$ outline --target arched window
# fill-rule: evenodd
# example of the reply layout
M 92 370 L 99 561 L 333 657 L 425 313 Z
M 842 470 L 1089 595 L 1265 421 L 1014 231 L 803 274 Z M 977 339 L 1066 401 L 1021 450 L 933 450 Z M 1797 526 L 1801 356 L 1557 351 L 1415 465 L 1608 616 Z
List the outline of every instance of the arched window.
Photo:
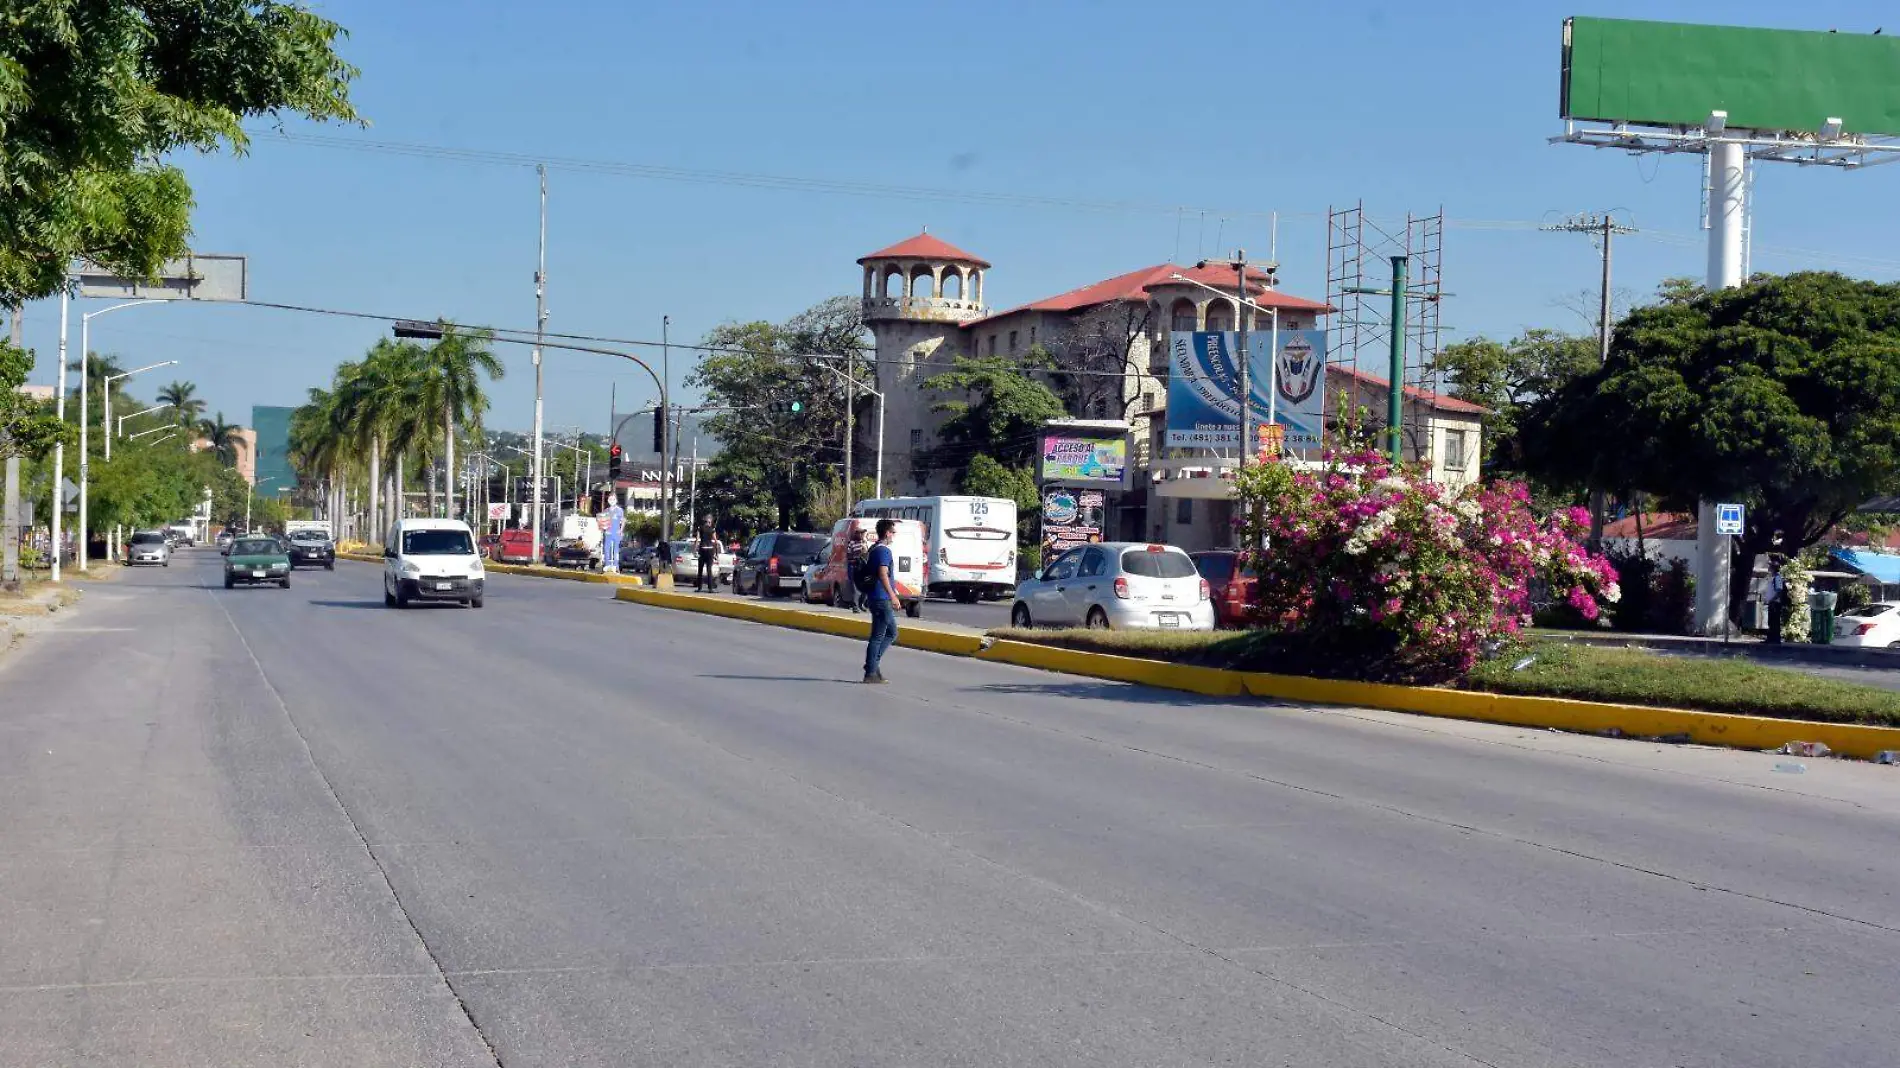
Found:
M 1184 297 L 1173 302 L 1170 311 L 1170 329 L 1176 331 L 1193 331 L 1198 329 L 1197 310 L 1192 301 Z
M 899 268 L 891 267 L 886 270 L 882 289 L 884 297 L 892 299 L 901 298 L 904 294 L 904 274 Z
M 912 276 L 911 293 L 912 299 L 926 299 L 936 297 L 935 286 L 931 268 L 927 266 L 920 266 L 914 269 Z
M 1217 298 L 1209 301 L 1205 311 L 1206 323 L 1205 329 L 1210 332 L 1230 331 L 1234 329 L 1234 306 L 1223 298 Z
M 963 287 L 961 271 L 955 268 L 946 268 L 943 275 L 942 298 L 949 300 L 961 300 L 963 295 Z

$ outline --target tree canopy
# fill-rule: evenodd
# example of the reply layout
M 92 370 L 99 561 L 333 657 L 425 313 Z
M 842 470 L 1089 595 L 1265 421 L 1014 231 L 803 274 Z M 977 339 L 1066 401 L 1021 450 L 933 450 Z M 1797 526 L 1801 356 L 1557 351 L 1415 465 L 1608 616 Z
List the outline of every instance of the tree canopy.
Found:
M 1437 364 L 1452 396 L 1483 406 L 1484 450 L 1487 466 L 1500 471 L 1523 472 L 1523 462 L 1520 423 L 1528 410 L 1573 380 L 1598 368 L 1599 346 L 1598 340 L 1545 329 L 1531 329 L 1506 342 L 1480 337 L 1446 346 L 1439 355 Z
M 923 388 L 945 395 L 931 406 L 933 411 L 947 415 L 938 431 L 939 447 L 931 452 L 930 462 L 939 468 L 964 469 L 978 453 L 985 454 L 1012 468 L 1030 465 L 1038 447 L 1037 435 L 1045 423 L 1067 416 L 1063 402 L 1050 387 L 1030 376 L 1023 365 L 1002 356 L 971 357 L 958 355 L 949 369 L 923 380 Z
M 345 31 L 299 4 L 264 0 L 37 0 L 8 4 L 0 17 L 0 307 L 57 294 L 73 259 L 82 258 L 122 274 L 145 277 L 186 249 L 193 195 L 181 170 L 161 160 L 175 149 L 246 149 L 245 119 L 299 115 L 316 120 L 357 121 L 347 90 L 358 71 L 338 57 L 333 47 Z
M 1878 284 L 1817 272 L 1758 278 L 1743 287 L 1712 292 L 1684 288 L 1630 314 L 1617 326 L 1608 364 L 1557 389 L 1526 416 L 1525 457 L 1532 471 L 1613 491 L 1639 490 L 1678 500 L 1734 500 L 1749 506 L 1730 586 L 1731 606 L 1740 604 L 1756 555 L 1774 549 L 1791 554 L 1815 542 L 1865 500 L 1900 485 L 1900 284 Z
M 76 432 L 54 416 L 49 405 L 19 392 L 19 387 L 26 381 L 34 362 L 33 354 L 0 338 L 0 458 L 15 456 L 36 459 L 45 456 L 57 443 L 74 440 Z

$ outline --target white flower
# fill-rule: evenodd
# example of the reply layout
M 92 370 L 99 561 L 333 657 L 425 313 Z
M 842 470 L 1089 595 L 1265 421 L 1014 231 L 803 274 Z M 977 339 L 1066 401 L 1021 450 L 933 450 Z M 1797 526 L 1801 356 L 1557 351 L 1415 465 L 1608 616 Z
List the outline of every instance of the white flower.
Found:
M 1468 499 L 1456 502 L 1452 507 L 1460 516 L 1469 521 L 1477 521 L 1482 517 L 1483 511 L 1481 506 L 1477 501 Z

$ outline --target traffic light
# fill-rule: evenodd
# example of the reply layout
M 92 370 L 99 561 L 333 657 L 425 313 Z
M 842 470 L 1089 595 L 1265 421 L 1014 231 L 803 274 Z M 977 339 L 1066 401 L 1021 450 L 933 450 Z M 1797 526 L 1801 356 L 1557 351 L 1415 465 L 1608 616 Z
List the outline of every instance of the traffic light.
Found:
M 788 401 L 773 401 L 768 404 L 768 410 L 774 414 L 786 414 L 795 415 L 802 414 L 805 408 L 804 402 L 800 400 L 790 400 Z
M 656 408 L 654 412 L 653 433 L 653 451 L 664 458 L 665 448 L 664 422 L 666 418 L 662 409 Z
M 615 480 L 619 479 L 622 469 L 622 448 L 615 440 L 610 446 L 609 459 L 609 473 L 610 479 Z

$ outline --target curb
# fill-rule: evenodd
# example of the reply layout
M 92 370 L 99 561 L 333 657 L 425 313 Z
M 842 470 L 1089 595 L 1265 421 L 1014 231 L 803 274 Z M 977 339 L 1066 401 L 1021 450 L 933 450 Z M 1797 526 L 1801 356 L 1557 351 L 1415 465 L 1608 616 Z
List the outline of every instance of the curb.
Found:
M 1789 643 L 1771 645 L 1757 641 L 1725 643 L 1706 639 L 1659 635 L 1631 635 L 1595 634 L 1555 631 L 1538 631 L 1535 636 L 1545 640 L 1604 648 L 1636 648 L 1674 655 L 1710 657 L 1744 658 L 1767 662 L 1857 666 L 1890 669 L 1900 666 L 1900 651 L 1890 649 Z
M 1637 737 L 1679 736 L 1698 744 L 1756 750 L 1772 749 L 1792 740 L 1821 741 L 1837 753 L 1872 760 L 1883 750 L 1900 749 L 1900 728 L 1828 723 L 1566 699 L 1311 678 L 1199 667 L 900 625 L 898 646 L 1015 665 L 1219 697 L 1248 696 L 1290 702 L 1371 708 L 1505 725 L 1591 733 L 1614 731 Z M 869 621 L 762 604 L 626 587 L 615 591 L 616 600 L 860 639 L 868 637 Z
M 644 585 L 646 581 L 642 576 L 504 564 L 483 560 L 483 571 L 489 572 L 602 584 L 609 584 L 627 587 Z M 379 564 L 384 560 L 382 556 L 350 552 L 339 552 L 336 559 Z

